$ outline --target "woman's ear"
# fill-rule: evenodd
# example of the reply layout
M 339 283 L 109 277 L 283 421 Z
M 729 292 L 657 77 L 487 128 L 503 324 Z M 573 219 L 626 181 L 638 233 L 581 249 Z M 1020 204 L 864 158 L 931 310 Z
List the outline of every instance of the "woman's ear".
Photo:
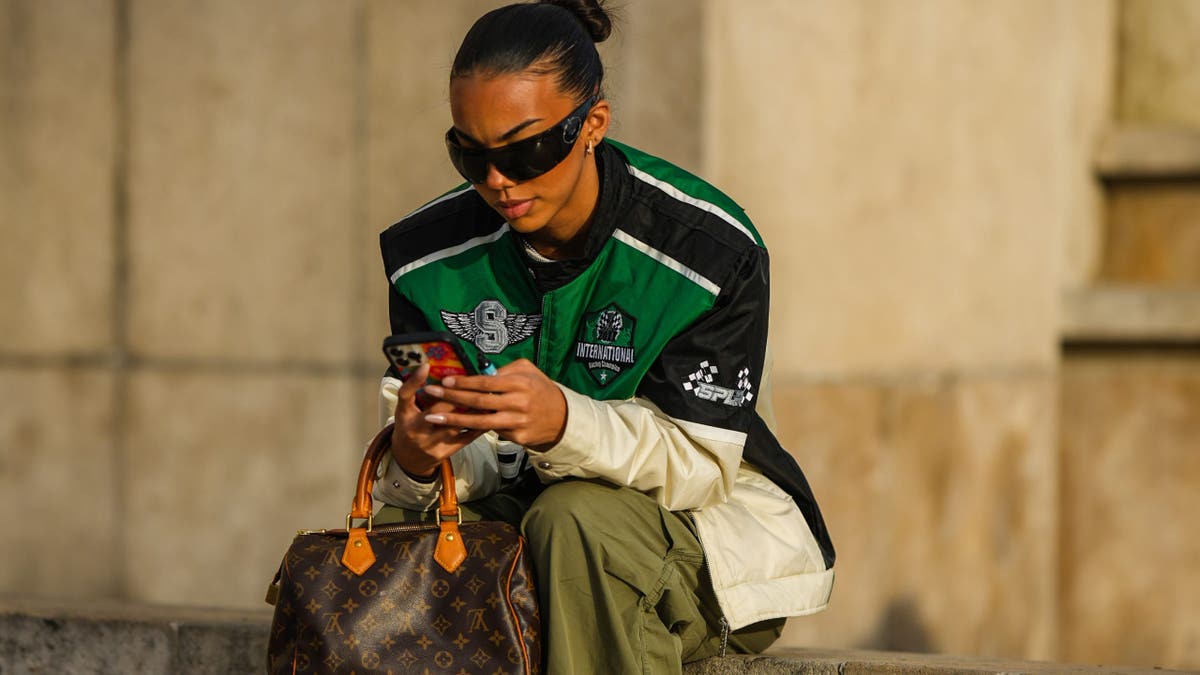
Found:
M 607 100 L 601 98 L 591 109 L 585 122 L 584 135 L 586 140 L 596 144 L 603 140 L 609 127 L 611 111 Z

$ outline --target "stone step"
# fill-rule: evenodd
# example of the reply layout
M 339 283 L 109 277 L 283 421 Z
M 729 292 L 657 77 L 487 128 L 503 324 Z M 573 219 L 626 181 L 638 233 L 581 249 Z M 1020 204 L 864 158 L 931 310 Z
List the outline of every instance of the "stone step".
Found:
M 1125 125 L 1116 128 L 1105 137 L 1096 154 L 1093 169 L 1105 182 L 1106 216 L 1102 234 L 1103 244 L 1097 275 L 1102 283 L 1146 284 L 1164 287 L 1181 286 L 1200 286 L 1200 128 Z
M 1200 129 L 1158 126 L 1123 126 L 1115 129 L 1104 137 L 1096 156 L 1095 163 L 1097 174 L 1109 181 L 1157 179 L 1200 179 Z
M 152 606 L 105 602 L 67 603 L 0 598 L 0 674 L 7 675 L 240 675 L 261 674 L 271 611 L 243 612 Z M 685 666 L 686 675 L 851 675 L 873 673 L 903 675 L 1045 674 L 1049 673 L 1105 675 L 1182 672 L 1143 668 L 1102 667 L 882 652 L 812 649 L 783 649 L 766 655 L 713 658 Z
M 1124 343 L 1200 345 L 1200 287 L 1192 288 L 1183 287 L 1161 288 L 1143 285 L 1102 285 L 1067 292 L 1063 299 L 1060 333 L 1066 344 Z

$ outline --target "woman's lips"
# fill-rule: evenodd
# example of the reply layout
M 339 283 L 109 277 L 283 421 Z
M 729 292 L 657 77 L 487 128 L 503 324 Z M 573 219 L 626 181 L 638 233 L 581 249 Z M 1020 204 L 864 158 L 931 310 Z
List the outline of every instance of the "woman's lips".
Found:
M 523 216 L 527 214 L 532 206 L 533 199 L 527 199 L 523 200 L 503 201 L 497 202 L 497 207 L 501 214 L 509 221 Z

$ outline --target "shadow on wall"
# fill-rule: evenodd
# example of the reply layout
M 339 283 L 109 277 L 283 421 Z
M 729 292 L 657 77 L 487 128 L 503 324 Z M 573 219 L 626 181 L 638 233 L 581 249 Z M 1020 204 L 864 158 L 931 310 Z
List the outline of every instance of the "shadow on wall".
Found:
M 915 602 L 907 597 L 892 601 L 883 613 L 872 635 L 859 646 L 864 649 L 926 653 L 934 652 L 935 648 L 929 633 L 921 620 Z

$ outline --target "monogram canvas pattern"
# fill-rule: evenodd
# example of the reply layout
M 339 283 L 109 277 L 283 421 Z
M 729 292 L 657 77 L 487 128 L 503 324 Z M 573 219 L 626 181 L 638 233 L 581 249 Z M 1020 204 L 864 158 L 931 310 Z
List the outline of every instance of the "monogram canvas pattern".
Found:
M 461 675 L 538 674 L 541 660 L 538 609 L 529 560 L 522 539 L 510 525 L 500 522 L 475 522 L 459 526 L 469 557 L 453 574 L 433 561 L 439 531 L 437 525 L 387 525 L 367 533 L 377 561 L 359 577 L 340 563 L 347 536 L 343 529 L 299 534 L 287 552 L 280 568 L 275 616 L 269 640 L 268 671 L 274 673 Z

